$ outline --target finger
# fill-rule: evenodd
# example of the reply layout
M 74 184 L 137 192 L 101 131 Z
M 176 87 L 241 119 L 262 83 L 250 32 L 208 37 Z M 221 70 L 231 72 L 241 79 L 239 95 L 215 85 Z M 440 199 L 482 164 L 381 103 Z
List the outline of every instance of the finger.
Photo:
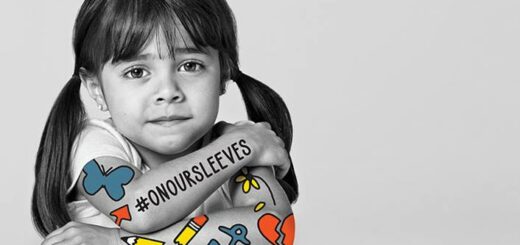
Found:
M 282 179 L 289 172 L 291 165 L 292 164 L 288 154 L 285 150 L 283 153 L 283 155 L 280 160 L 281 160 L 280 164 L 276 166 L 276 171 L 275 171 L 277 179 Z
M 288 165 L 282 164 L 284 165 L 277 166 L 275 170 L 275 172 L 277 179 L 283 179 L 288 173 L 290 169 L 290 165 Z
M 220 121 L 213 126 L 214 133 L 218 135 L 222 135 L 226 128 L 227 128 L 233 125 L 224 121 Z
M 213 126 L 217 126 L 221 124 L 226 124 L 228 123 L 224 121 L 220 121 L 214 124 L 216 125 Z
M 79 245 L 84 244 L 82 238 L 77 236 L 75 237 L 71 237 L 63 240 L 53 245 Z
M 83 238 L 80 236 L 74 236 L 76 237 L 72 237 L 63 241 L 61 245 L 78 245 L 85 244 Z
M 285 149 L 285 143 L 280 137 L 276 136 L 275 141 L 275 142 L 281 146 L 281 147 Z
M 267 122 L 259 122 L 255 124 L 258 124 L 266 128 L 271 129 L 272 129 L 271 125 Z
M 51 237 L 47 237 L 43 242 L 41 245 L 55 245 L 59 244 L 61 245 L 61 242 L 65 240 L 66 238 L 66 236 L 62 233 L 58 234 L 57 234 Z
M 77 222 L 71 221 L 65 225 L 60 228 L 57 229 L 50 233 L 46 236 L 46 240 L 51 238 L 57 235 L 62 233 L 64 231 L 70 227 L 71 227 L 77 224 L 75 223 Z
M 219 129 L 231 126 L 232 124 L 229 123 L 224 121 L 220 121 L 214 125 L 214 128 Z
M 252 125 L 256 124 L 252 121 L 248 120 L 241 120 L 243 121 L 239 121 L 234 124 L 236 125 Z

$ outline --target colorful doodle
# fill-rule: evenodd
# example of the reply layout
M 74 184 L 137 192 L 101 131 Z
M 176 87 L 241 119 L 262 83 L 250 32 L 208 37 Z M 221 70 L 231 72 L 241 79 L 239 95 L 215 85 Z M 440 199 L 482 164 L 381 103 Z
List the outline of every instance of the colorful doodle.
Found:
M 125 205 L 111 212 L 110 215 L 115 217 L 116 218 L 115 223 L 119 226 L 120 226 L 122 221 L 125 220 L 131 221 L 132 219 L 131 215 L 129 211 L 128 205 Z
M 283 243 L 285 245 L 291 245 L 294 243 L 295 229 L 295 221 L 294 216 L 295 215 L 291 214 L 285 218 L 283 223 L 280 229 L 282 234 L 284 234 Z
M 213 239 L 212 238 L 208 244 L 209 245 L 221 245 L 217 240 Z
M 201 215 L 203 216 L 198 216 L 191 219 L 176 237 L 173 242 L 178 245 L 187 245 L 194 237 L 203 227 L 207 222 L 209 218 L 205 215 Z
M 252 185 L 254 189 L 260 190 L 260 186 L 257 180 L 257 179 L 262 181 L 268 189 L 269 192 L 272 198 L 273 204 L 275 207 L 276 205 L 276 201 L 274 197 L 274 195 L 270 187 L 267 183 L 262 177 L 255 175 L 252 174 L 248 172 L 247 168 L 242 168 L 241 173 L 242 171 L 242 175 L 238 175 L 235 179 L 235 183 L 242 183 L 242 191 L 245 193 L 249 193 Z M 256 206 L 255 209 L 256 211 Z
M 151 239 L 138 236 L 130 236 L 128 237 L 122 237 L 121 240 L 123 240 L 126 244 L 131 245 L 164 245 L 165 243 L 161 241 Z
M 98 164 L 96 160 L 93 159 L 87 163 L 83 169 L 85 176 L 83 180 L 83 187 L 86 193 L 90 195 L 95 195 L 100 189 L 105 189 L 105 191 L 112 200 L 117 201 L 121 200 L 124 197 L 125 193 L 123 186 L 129 183 L 133 179 L 134 175 L 134 171 L 130 167 L 126 166 L 120 166 L 114 169 L 113 170 L 109 169 L 105 171 L 103 166 Z
M 268 213 L 261 216 L 258 221 L 258 228 L 261 234 L 273 245 L 279 245 L 278 241 L 281 236 L 283 236 L 281 245 L 292 245 L 294 241 L 295 225 L 294 215 L 292 214 L 289 215 L 281 222 L 279 218 L 272 214 Z
M 239 241 L 243 244 L 248 245 L 251 243 L 246 237 L 248 232 L 247 228 L 244 225 L 240 224 L 236 224 L 229 228 L 228 228 L 224 226 L 219 226 L 219 230 L 228 235 L 231 237 L 231 241 L 230 241 L 229 245 L 236 245 Z
M 259 212 L 261 210 L 265 207 L 265 202 L 260 202 L 255 206 L 254 210 L 255 212 Z
M 251 187 L 252 186 L 259 191 L 260 187 L 255 177 L 258 177 L 249 173 L 248 172 L 247 168 L 243 168 L 242 171 L 243 175 L 240 175 L 235 178 L 235 182 L 238 183 L 242 183 L 242 189 L 244 193 L 248 193 L 250 191 Z

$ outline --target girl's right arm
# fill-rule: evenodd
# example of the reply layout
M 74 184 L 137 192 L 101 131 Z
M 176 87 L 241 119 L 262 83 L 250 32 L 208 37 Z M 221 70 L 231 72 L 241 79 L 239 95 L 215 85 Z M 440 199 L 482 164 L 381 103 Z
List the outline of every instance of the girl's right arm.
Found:
M 113 157 L 99 157 L 90 161 L 85 165 L 76 185 L 77 190 L 94 206 L 102 212 L 113 219 L 117 225 L 130 232 L 143 233 L 159 230 L 184 218 L 197 207 L 212 193 L 241 168 L 253 162 L 257 165 L 271 165 L 275 162 L 288 164 L 288 157 L 281 140 L 270 130 L 262 124 L 242 124 L 233 126 L 227 132 L 205 147 L 190 154 L 165 163 L 155 169 L 143 174 L 131 164 L 121 159 Z
M 290 202 L 281 186 L 278 182 L 271 167 L 260 167 L 256 168 L 248 168 L 248 172 L 239 172 L 236 178 L 231 179 L 229 185 L 231 198 L 233 199 L 233 208 L 220 210 L 190 219 L 186 219 L 157 232 L 139 235 L 123 230 L 106 228 L 98 226 L 72 222 L 48 235 L 42 245 L 95 245 L 99 244 L 114 245 L 119 244 L 124 245 L 147 244 L 155 245 L 174 244 L 206 244 L 210 245 L 227 244 L 251 244 L 275 244 L 292 245 L 295 237 L 295 218 L 292 211 Z M 264 204 L 259 206 L 259 202 Z
M 281 213 L 265 208 L 255 213 L 253 206 L 247 207 L 238 207 L 219 211 L 209 214 L 183 220 L 164 229 L 159 231 L 142 235 L 132 233 L 122 230 L 74 222 L 70 222 L 65 226 L 53 232 L 46 237 L 41 245 L 95 245 L 99 244 L 112 245 L 136 245 L 140 244 L 161 245 L 177 245 L 200 244 L 216 245 L 225 244 L 273 244 L 292 245 L 294 241 L 295 229 L 295 220 L 291 210 Z

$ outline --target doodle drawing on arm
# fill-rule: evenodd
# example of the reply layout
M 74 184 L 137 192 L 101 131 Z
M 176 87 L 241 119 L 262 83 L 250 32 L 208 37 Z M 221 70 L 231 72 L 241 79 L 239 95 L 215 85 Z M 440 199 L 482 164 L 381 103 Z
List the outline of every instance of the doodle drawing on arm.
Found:
M 251 244 L 250 240 L 246 238 L 248 231 L 245 225 L 239 224 L 235 224 L 230 228 L 223 226 L 219 226 L 219 230 L 224 233 L 231 237 L 231 242 L 230 240 L 229 245 L 237 245 L 239 241 L 240 242 L 245 245 L 247 245 Z M 220 245 L 220 243 L 214 239 L 212 239 L 208 245 Z
M 93 159 L 84 166 L 83 171 L 85 173 L 85 177 L 83 180 L 83 187 L 86 193 L 90 195 L 94 195 L 103 188 L 109 197 L 114 201 L 118 201 L 122 199 L 125 195 L 125 191 L 123 186 L 128 184 L 132 180 L 134 176 L 134 171 L 130 167 L 126 166 L 120 166 L 112 170 L 111 168 L 107 170 L 104 169 L 103 165 L 100 166 L 97 161 Z
M 235 179 L 235 183 L 242 183 L 242 191 L 246 194 L 250 192 L 251 186 L 255 189 L 260 190 L 260 186 L 257 180 L 255 179 L 258 179 L 262 181 L 268 189 L 269 192 L 273 202 L 273 206 L 276 206 L 276 201 L 274 197 L 273 193 L 270 187 L 265 180 L 261 177 L 260 176 L 251 174 L 247 169 L 248 168 L 244 168 L 241 170 L 242 174 L 237 176 Z M 263 209 L 265 205 L 265 202 L 261 201 L 256 204 L 256 205 L 254 209 L 255 213 Z
M 115 217 L 116 218 L 115 223 L 119 226 L 120 226 L 122 221 L 125 220 L 131 221 L 132 219 L 129 209 L 128 205 L 125 205 L 111 212 L 110 215 Z
M 266 213 L 259 218 L 258 223 L 258 228 L 261 234 L 273 245 L 292 245 L 294 241 L 295 222 L 293 213 L 288 215 L 288 216 L 284 218 L 283 222 L 277 217 L 274 214 Z
M 190 220 L 174 239 L 174 244 L 179 245 L 187 245 L 203 227 L 207 222 L 209 218 L 205 215 L 200 215 L 202 216 L 198 216 L 191 219 Z
M 121 240 L 123 240 L 126 244 L 131 245 L 164 245 L 165 243 L 161 241 L 156 240 L 142 237 L 138 236 L 130 236 L 126 237 L 122 237 Z

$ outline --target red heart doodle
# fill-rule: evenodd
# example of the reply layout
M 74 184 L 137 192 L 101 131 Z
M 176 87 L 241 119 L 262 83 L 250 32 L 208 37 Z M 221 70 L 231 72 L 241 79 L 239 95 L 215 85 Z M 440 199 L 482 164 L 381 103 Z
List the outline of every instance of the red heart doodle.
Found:
M 281 228 L 281 232 L 284 233 L 285 236 L 283 240 L 283 244 L 286 245 L 292 245 L 294 241 L 295 229 L 295 221 L 294 216 L 295 215 L 291 214 L 290 215 L 286 217 L 283 223 Z
M 282 233 L 284 236 L 282 245 L 292 245 L 294 241 L 295 222 L 293 213 L 287 216 L 282 223 L 280 228 L 280 232 L 276 229 L 280 224 L 280 219 L 272 214 L 268 213 L 261 216 L 258 221 L 258 227 L 261 234 L 273 245 L 278 245 L 277 241 Z
M 258 226 L 259 230 L 261 233 L 271 244 L 276 245 L 276 241 L 277 241 L 279 236 L 280 236 L 276 230 L 276 228 L 280 222 L 280 220 L 275 216 L 271 214 L 267 213 L 260 217 L 258 221 Z

